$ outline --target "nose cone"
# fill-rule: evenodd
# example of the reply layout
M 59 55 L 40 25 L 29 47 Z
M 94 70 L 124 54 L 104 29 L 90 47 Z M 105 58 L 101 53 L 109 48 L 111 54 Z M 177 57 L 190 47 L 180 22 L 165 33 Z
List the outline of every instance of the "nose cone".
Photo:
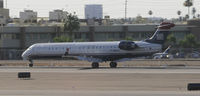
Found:
M 31 51 L 30 53 L 31 50 L 28 50 L 24 51 L 22 55 L 21 55 L 23 59 L 24 60 L 28 60 L 30 55 L 31 55 Z
M 21 56 L 23 59 L 23 60 L 27 60 L 28 59 L 27 52 L 25 50 Z

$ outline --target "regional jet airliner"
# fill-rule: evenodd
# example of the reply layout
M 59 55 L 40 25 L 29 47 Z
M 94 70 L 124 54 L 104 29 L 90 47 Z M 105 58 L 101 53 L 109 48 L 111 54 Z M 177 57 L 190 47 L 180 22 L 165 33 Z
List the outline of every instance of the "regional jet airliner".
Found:
M 154 33 L 152 37 L 145 40 L 139 41 L 129 41 L 125 40 L 121 41 L 105 42 L 82 42 L 62 43 L 41 43 L 35 44 L 31 46 L 26 50 L 24 52 L 21 57 L 25 60 L 29 60 L 30 62 L 29 66 L 32 68 L 33 64 L 32 60 L 39 58 L 55 58 L 55 57 L 59 58 L 70 56 L 68 57 L 72 56 L 75 57 L 80 60 L 86 60 L 90 62 L 92 62 L 92 68 L 99 68 L 99 63 L 104 62 L 110 62 L 110 67 L 112 68 L 116 68 L 117 66 L 117 62 L 125 61 L 126 60 L 132 58 L 148 56 L 154 55 L 152 54 L 162 51 L 162 46 L 164 43 L 169 33 L 169 29 L 175 26 L 175 24 L 166 22 L 162 22 L 157 28 L 156 32 Z

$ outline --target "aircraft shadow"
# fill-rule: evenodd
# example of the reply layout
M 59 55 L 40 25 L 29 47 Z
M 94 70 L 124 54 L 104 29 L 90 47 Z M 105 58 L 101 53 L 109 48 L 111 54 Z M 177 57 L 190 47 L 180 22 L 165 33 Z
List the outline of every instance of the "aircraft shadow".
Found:
M 106 69 L 186 69 L 186 67 L 184 66 L 163 66 L 165 67 L 161 66 L 162 67 L 159 66 L 157 67 L 119 67 L 115 68 L 105 67 L 93 68 L 89 67 L 79 68 L 79 70 L 92 70 L 97 69 L 95 70 Z M 194 69 L 193 67 L 192 69 Z M 198 67 L 197 69 L 199 69 Z M 195 67 L 195 69 L 196 69 L 196 68 Z

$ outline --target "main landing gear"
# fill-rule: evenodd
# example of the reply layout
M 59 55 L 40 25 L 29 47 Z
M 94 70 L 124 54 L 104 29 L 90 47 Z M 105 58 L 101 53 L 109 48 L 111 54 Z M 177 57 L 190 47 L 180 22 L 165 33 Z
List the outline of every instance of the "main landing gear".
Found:
M 110 62 L 110 68 L 117 68 L 117 63 L 115 62 Z
M 117 68 L 117 63 L 115 62 L 110 62 L 110 68 Z M 97 62 L 93 62 L 92 64 L 92 68 L 99 68 L 99 63 Z
M 99 68 L 99 63 L 97 62 L 93 62 L 92 64 L 92 68 Z
M 30 61 L 29 66 L 29 67 L 33 67 L 33 62 L 30 58 L 29 63 Z

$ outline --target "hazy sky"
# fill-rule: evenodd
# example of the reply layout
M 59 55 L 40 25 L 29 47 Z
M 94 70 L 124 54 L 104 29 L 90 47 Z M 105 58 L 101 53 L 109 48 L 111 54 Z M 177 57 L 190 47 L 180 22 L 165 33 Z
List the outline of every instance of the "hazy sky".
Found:
M 112 19 L 113 18 L 123 18 L 124 16 L 124 10 L 125 0 L 7 0 L 7 6 L 10 10 L 10 16 L 13 17 L 19 17 L 19 12 L 24 10 L 25 9 L 33 9 L 33 10 L 38 12 L 38 16 L 41 17 L 48 17 L 49 15 L 49 11 L 51 11 L 55 9 L 62 9 L 66 10 L 70 12 L 74 12 L 75 11 L 79 17 L 80 18 L 84 18 L 84 5 L 87 4 L 102 4 L 104 12 L 103 10 L 104 15 L 110 15 Z M 141 15 L 147 17 L 149 16 L 147 11 L 152 10 L 153 12 L 153 16 L 159 17 L 168 18 L 178 17 L 177 13 L 178 9 L 182 11 L 182 15 L 186 16 L 185 15 L 187 12 L 187 8 L 183 6 L 183 2 L 186 0 L 128 0 L 128 17 L 136 17 L 137 15 Z M 196 7 L 197 11 L 197 13 L 200 13 L 200 0 L 194 0 L 194 6 L 192 7 Z

